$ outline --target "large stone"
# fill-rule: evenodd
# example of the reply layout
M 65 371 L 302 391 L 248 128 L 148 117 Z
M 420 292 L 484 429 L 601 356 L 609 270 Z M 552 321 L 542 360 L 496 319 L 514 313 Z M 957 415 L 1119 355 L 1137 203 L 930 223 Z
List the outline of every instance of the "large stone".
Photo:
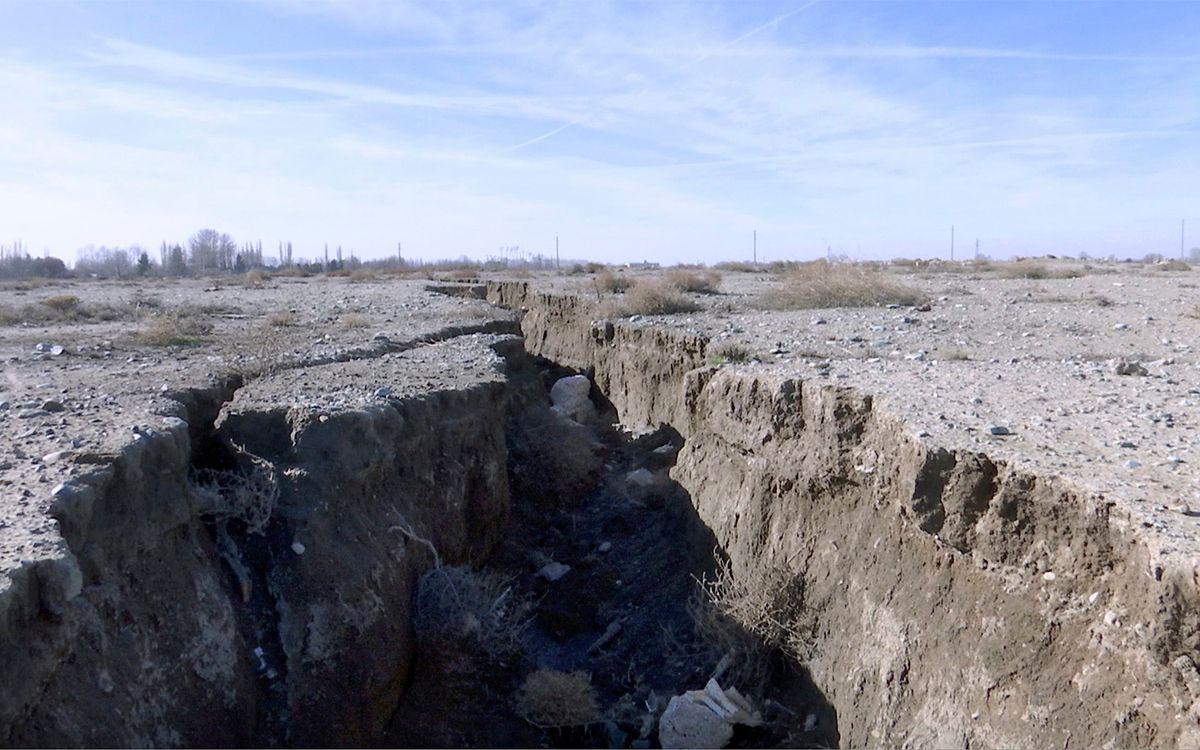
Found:
M 582 375 L 577 375 L 562 378 L 555 382 L 551 389 L 550 394 L 553 411 L 578 422 L 584 422 L 595 418 L 597 414 L 595 407 L 589 398 L 591 384 L 588 378 Z
M 703 703 L 696 701 L 689 693 L 672 698 L 660 719 L 659 726 L 659 738 L 662 748 L 724 748 L 733 736 L 733 727 Z

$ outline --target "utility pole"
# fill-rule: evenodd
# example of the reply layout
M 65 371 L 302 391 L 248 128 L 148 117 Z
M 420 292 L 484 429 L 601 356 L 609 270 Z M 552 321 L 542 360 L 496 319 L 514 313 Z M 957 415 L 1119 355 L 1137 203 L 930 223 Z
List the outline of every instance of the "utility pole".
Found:
M 561 271 L 561 265 L 559 249 L 559 238 L 556 234 L 555 242 L 556 252 L 556 270 Z
M 975 258 L 978 259 L 979 257 L 979 242 L 978 237 L 975 241 Z
M 757 231 L 753 229 L 753 264 L 757 269 Z
M 951 226 L 950 259 L 952 262 L 954 259 L 955 229 L 954 224 Z
M 397 244 L 398 252 L 397 257 L 398 265 L 403 265 L 402 250 L 402 243 L 398 242 Z

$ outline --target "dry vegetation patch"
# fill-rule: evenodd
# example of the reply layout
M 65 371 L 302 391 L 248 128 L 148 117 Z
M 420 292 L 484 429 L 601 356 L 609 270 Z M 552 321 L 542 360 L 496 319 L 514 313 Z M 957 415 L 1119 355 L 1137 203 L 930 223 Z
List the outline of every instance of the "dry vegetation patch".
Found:
M 613 273 L 609 268 L 603 268 L 597 272 L 593 283 L 598 293 L 622 293 L 633 287 L 636 283 L 636 279 L 623 273 Z
M 601 714 L 596 695 L 587 672 L 579 671 L 567 673 L 549 669 L 539 669 L 528 676 L 516 696 L 516 712 L 529 723 L 540 728 L 556 728 L 586 725 L 601 720 Z
M 731 683 L 749 687 L 753 693 L 760 693 L 769 676 L 772 651 L 780 651 L 802 663 L 810 657 L 813 640 L 811 616 L 805 615 L 803 582 L 800 576 L 785 569 L 771 566 L 752 566 L 741 575 L 735 576 L 728 562 L 718 564 L 714 577 L 699 580 L 697 593 L 688 604 L 698 638 L 726 663 Z
M 890 304 L 917 305 L 927 300 L 928 295 L 920 289 L 891 278 L 884 271 L 847 264 L 834 264 L 823 260 L 799 265 L 785 274 L 777 286 L 760 296 L 759 303 L 763 308 L 783 310 L 882 306 Z
M 1045 279 L 1060 279 L 1077 278 L 1084 275 L 1084 270 L 1075 267 L 1055 266 L 1031 260 L 1020 260 L 1001 264 L 994 266 L 1002 278 Z
M 60 294 L 22 305 L 0 304 L 0 325 L 45 324 L 51 323 L 135 320 L 139 317 L 141 304 L 88 304 L 71 294 Z
M 213 324 L 202 318 L 177 312 L 155 314 L 136 336 L 141 343 L 153 346 L 184 346 L 200 343 L 213 332 Z
M 655 279 L 641 282 L 631 288 L 618 300 L 614 300 L 607 309 L 608 314 L 619 317 L 633 315 L 664 315 L 699 311 L 700 305 L 665 280 Z
M 705 294 L 717 294 L 722 277 L 720 273 L 710 270 L 694 271 L 678 268 L 667 271 L 662 278 L 666 283 L 683 292 Z
M 501 660 L 508 658 L 520 650 L 522 636 L 531 621 L 533 607 L 532 602 L 515 588 L 512 581 L 498 574 L 459 566 L 434 568 L 423 575 L 419 581 L 415 625 L 421 638 L 435 637 L 454 642 L 455 646 L 464 645 L 492 659 Z

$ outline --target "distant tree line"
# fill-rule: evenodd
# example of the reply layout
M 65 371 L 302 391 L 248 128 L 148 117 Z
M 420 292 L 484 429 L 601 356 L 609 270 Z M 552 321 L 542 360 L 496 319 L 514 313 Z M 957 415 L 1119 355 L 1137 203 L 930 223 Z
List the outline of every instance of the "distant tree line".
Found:
M 69 271 L 61 259 L 50 257 L 36 258 L 31 256 L 21 242 L 17 241 L 11 245 L 0 245 L 0 278 L 59 278 L 69 276 Z
M 262 241 L 238 245 L 230 235 L 211 228 L 206 228 L 194 233 L 185 244 L 162 242 L 156 258 L 141 246 L 115 247 L 89 245 L 79 249 L 73 269 L 69 269 L 62 260 L 54 257 L 33 257 L 20 241 L 7 245 L 0 245 L 0 278 L 12 278 L 90 276 L 113 278 L 231 274 L 276 267 L 299 267 L 309 272 L 359 267 L 360 263 L 351 252 L 349 262 L 343 261 L 341 246 L 337 248 L 336 260 L 329 260 L 327 248 L 324 261 L 311 262 L 304 259 L 294 260 L 291 242 L 280 242 L 278 258 L 273 264 L 265 260 Z

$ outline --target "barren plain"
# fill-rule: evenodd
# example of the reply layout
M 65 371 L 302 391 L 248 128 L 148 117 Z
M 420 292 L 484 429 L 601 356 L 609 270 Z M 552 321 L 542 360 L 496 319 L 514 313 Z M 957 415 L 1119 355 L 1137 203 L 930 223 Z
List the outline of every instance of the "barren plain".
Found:
M 738 728 L 732 744 L 959 746 L 1198 745 L 1200 516 L 1194 441 L 1200 424 L 1200 272 L 1176 267 L 1049 261 L 1035 266 L 940 264 L 872 269 L 871 276 L 916 291 L 906 303 L 778 310 L 788 276 L 729 272 L 674 314 L 639 313 L 591 274 L 447 280 L 378 277 L 58 282 L 0 290 L 0 433 L 0 667 L 19 686 L 0 701 L 0 742 L 7 744 L 593 744 L 644 747 L 667 743 L 655 727 L 671 695 L 703 687 L 709 675 L 739 675 L 736 652 L 693 646 L 687 602 L 693 579 L 719 568 L 793 596 L 781 639 L 743 624 L 789 663 L 746 689 L 768 727 Z M 540 601 L 520 653 L 489 669 L 430 658 L 410 620 L 424 573 L 445 564 L 488 568 Z M 507 693 L 533 669 L 592 670 L 599 707 L 573 725 L 541 726 Z M 251 471 L 266 465 L 277 496 L 257 539 L 244 513 L 230 529 L 197 499 L 197 471 Z M 600 417 L 595 425 L 541 421 L 550 384 L 570 373 L 587 374 Z M 581 468 L 529 456 L 548 448 L 526 437 L 532 429 L 585 448 Z M 473 702 L 457 730 L 443 702 Z M 662 283 L 656 271 L 619 271 L 640 286 Z

